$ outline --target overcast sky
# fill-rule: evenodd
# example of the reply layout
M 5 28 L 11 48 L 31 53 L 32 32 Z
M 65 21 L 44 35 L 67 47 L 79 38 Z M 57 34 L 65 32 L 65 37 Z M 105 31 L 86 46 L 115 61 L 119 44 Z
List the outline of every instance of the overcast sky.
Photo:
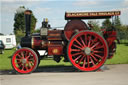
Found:
M 124 24 L 128 25 L 128 0 L 0 0 L 0 33 L 8 34 L 13 33 L 14 16 L 16 12 L 16 9 L 20 6 L 25 6 L 27 8 L 31 9 L 33 12 L 38 21 L 36 25 L 36 28 L 40 28 L 41 27 L 41 23 L 43 19 L 44 18 L 48 18 L 50 23 L 52 27 L 58 27 L 65 26 L 66 22 L 64 19 L 64 15 L 66 11 L 71 11 L 75 12 L 80 11 L 103 11 L 120 10 L 121 12 L 121 16 L 120 16 L 122 24 Z

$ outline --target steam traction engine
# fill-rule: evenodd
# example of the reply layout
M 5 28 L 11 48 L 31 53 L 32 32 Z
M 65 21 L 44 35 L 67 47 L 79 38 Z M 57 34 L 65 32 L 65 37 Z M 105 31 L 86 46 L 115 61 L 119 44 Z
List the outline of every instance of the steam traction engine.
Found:
M 58 30 L 54 29 L 52 30 L 48 30 L 49 26 L 47 20 L 45 20 L 42 24 L 42 26 L 39 34 L 34 34 L 30 35 L 31 14 L 31 12 L 30 10 L 26 10 L 25 13 L 26 31 L 26 35 L 21 39 L 21 43 L 20 44 L 22 48 L 17 50 L 13 55 L 12 58 L 12 65 L 15 71 L 19 72 L 20 73 L 30 73 L 34 71 L 37 67 L 38 66 L 41 59 L 42 58 L 38 52 L 38 50 L 46 50 L 47 54 L 47 56 L 53 56 L 55 61 L 58 62 L 59 62 L 62 56 L 64 57 L 64 62 L 69 61 L 71 62 L 73 66 L 82 71 L 94 71 L 98 69 L 105 63 L 106 59 L 108 59 L 112 58 L 116 48 L 115 40 L 117 39 L 116 36 L 116 32 L 114 28 L 112 26 L 108 31 L 107 29 L 100 32 L 100 34 L 91 30 L 94 30 L 83 21 L 81 20 L 86 19 L 99 19 L 110 18 L 114 16 L 120 16 L 120 11 L 99 12 L 66 12 L 65 15 L 65 20 L 67 20 L 67 24 L 65 26 L 64 30 Z M 102 32 L 102 35 L 100 35 L 101 34 Z

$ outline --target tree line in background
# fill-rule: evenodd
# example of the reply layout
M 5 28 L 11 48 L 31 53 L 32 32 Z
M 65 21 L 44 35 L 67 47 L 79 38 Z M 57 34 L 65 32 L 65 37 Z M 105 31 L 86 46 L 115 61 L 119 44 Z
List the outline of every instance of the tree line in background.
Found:
M 100 26 L 98 21 L 94 20 L 90 20 L 89 19 L 88 24 L 91 24 L 93 26 L 93 30 L 96 31 L 100 31 L 102 29 L 106 28 L 108 30 L 113 27 L 117 30 L 118 34 L 118 38 L 121 40 L 125 40 L 128 41 L 128 25 L 123 25 L 121 22 L 119 17 L 117 16 L 112 20 L 114 21 L 110 21 L 110 19 L 107 19 L 102 22 L 102 26 Z M 27 9 L 23 6 L 20 6 L 16 11 L 14 18 L 14 34 L 15 34 L 17 39 L 15 39 L 19 42 L 22 36 L 23 37 L 25 34 L 25 23 L 24 19 L 25 21 L 24 17 L 25 19 L 24 15 L 24 11 Z M 39 32 L 39 29 L 35 29 L 36 24 L 37 20 L 32 12 L 31 23 L 31 33 L 38 32 Z M 122 43 L 126 43 L 124 42 L 126 41 L 122 42 Z

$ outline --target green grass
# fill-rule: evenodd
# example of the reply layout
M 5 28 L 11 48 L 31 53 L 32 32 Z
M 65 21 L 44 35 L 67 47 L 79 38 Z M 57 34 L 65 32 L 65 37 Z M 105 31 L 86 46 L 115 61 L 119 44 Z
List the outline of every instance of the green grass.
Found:
M 0 70 L 3 70 L 12 69 L 11 62 L 11 57 L 15 51 L 17 49 L 12 49 L 10 50 L 4 50 L 4 54 L 0 54 Z
M 113 58 L 108 60 L 107 61 L 105 64 L 128 64 L 128 44 L 127 46 L 124 44 L 118 44 L 117 47 L 117 51 Z M 5 53 L 4 54 L 0 54 L 0 70 L 8 70 L 12 69 L 11 62 L 11 57 L 15 51 L 15 49 L 11 49 L 13 50 L 5 50 Z M 54 60 L 50 59 L 43 59 L 45 60 L 41 60 L 40 65 L 41 66 L 71 66 L 70 62 L 65 62 L 67 63 L 63 62 L 63 58 L 60 63 L 56 63 Z
M 106 63 L 107 64 L 128 64 L 128 45 L 122 44 L 118 44 L 117 46 L 117 50 L 113 58 L 112 59 L 108 59 Z

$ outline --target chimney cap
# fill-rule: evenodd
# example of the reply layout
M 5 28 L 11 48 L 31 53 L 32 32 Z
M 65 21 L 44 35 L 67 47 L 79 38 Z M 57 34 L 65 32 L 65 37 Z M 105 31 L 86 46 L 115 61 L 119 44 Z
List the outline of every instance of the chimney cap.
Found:
M 32 12 L 31 10 L 27 10 L 23 13 L 26 14 L 30 15 Z

